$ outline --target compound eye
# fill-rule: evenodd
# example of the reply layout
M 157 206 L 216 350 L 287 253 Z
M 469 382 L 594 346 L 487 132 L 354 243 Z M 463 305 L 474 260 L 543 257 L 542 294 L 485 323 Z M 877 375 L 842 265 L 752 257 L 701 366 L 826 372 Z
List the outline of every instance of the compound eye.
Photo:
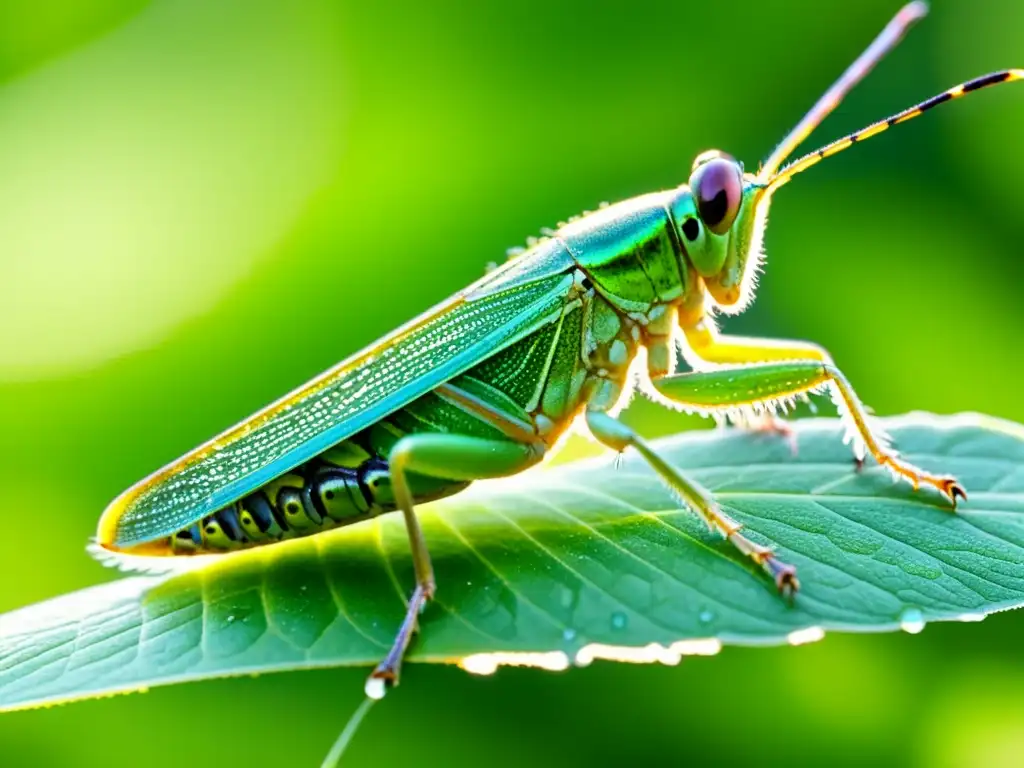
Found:
M 729 230 L 736 218 L 742 201 L 743 182 L 741 169 L 735 161 L 719 157 L 701 164 L 691 175 L 690 184 L 696 203 L 698 213 L 707 228 L 715 234 L 721 235 Z

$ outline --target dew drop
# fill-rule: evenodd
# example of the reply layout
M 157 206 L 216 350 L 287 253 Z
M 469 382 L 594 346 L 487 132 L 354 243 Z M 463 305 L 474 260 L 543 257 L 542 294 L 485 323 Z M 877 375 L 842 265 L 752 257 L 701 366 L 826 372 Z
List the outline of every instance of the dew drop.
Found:
M 704 609 L 699 615 L 699 621 L 704 624 L 710 623 L 714 618 L 714 613 L 708 609 Z
M 233 623 L 235 620 L 235 616 L 233 615 L 228 615 L 226 619 L 227 623 Z
M 385 682 L 381 679 L 369 677 L 364 686 L 365 695 L 372 700 L 379 700 L 383 698 L 386 692 L 386 687 Z
M 576 630 L 569 628 L 564 628 L 562 635 L 564 642 L 571 642 L 576 638 L 577 634 Z
M 983 613 L 965 613 L 955 616 L 957 620 L 965 622 L 979 622 L 985 619 L 987 616 Z
M 902 612 L 900 616 L 900 626 L 902 630 L 911 634 L 918 634 L 925 628 L 925 621 L 922 612 L 915 608 L 910 608 Z
M 614 612 L 611 617 L 611 625 L 613 629 L 622 630 L 627 626 L 627 617 L 622 612 Z

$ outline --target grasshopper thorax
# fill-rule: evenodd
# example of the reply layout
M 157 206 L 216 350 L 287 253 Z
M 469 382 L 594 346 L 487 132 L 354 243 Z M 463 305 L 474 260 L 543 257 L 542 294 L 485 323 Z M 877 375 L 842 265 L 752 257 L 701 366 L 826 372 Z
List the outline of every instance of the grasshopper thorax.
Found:
M 724 152 L 712 150 L 703 153 L 695 159 L 688 183 L 678 188 L 670 204 L 673 219 L 689 261 L 701 276 L 715 303 L 728 312 L 739 312 L 749 299 L 753 280 L 761 260 L 761 240 L 768 207 L 767 187 L 750 174 L 744 173 L 742 164 Z

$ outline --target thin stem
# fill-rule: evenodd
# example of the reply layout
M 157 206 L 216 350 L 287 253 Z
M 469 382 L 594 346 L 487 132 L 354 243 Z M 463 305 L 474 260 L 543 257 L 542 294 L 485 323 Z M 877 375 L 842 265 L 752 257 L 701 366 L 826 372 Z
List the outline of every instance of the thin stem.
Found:
M 366 697 L 349 719 L 346 725 L 322 763 L 321 768 L 337 768 L 344 753 L 368 711 L 377 699 Z

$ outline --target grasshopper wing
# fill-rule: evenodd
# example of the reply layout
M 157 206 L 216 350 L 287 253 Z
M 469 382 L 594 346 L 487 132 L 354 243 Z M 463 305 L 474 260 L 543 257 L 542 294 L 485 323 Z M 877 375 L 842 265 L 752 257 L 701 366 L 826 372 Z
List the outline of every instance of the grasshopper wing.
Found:
M 572 282 L 573 261 L 559 240 L 545 242 L 274 403 L 128 489 L 110 504 L 100 520 L 97 541 L 105 549 L 122 549 L 167 536 L 243 496 L 403 406 L 558 317 Z

